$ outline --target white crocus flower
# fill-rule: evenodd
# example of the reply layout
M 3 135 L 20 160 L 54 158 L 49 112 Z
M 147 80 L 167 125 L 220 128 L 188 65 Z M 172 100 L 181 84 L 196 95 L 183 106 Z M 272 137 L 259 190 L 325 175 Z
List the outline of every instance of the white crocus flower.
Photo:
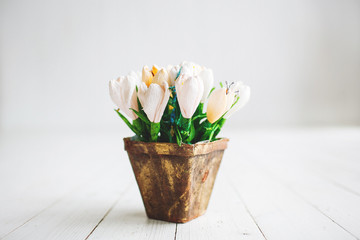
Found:
M 153 74 L 151 69 L 147 66 L 144 66 L 142 70 L 142 82 L 144 82 L 145 83 L 148 88 L 152 82 L 153 78 Z
M 160 67 L 155 64 L 154 64 L 151 71 L 152 71 L 152 74 L 155 75 L 158 71 L 160 68 Z
M 234 82 L 229 85 L 227 84 L 226 88 L 221 88 L 213 91 L 210 96 L 207 107 L 207 118 L 210 123 L 214 123 L 221 117 L 224 115 L 225 120 L 231 116 L 231 115 L 245 105 L 249 99 L 250 95 L 250 88 L 241 82 Z M 236 102 L 236 104 L 233 107 L 232 105 Z M 236 101 L 238 97 L 240 97 L 238 101 Z
M 204 86 L 203 82 L 199 77 L 195 76 L 189 76 L 182 73 L 175 82 L 175 86 L 178 100 L 182 116 L 187 119 L 191 118 L 198 106 L 202 97 L 204 90 Z
M 110 96 L 115 105 L 129 117 L 133 120 L 137 119 L 137 116 L 130 108 L 138 110 L 138 107 L 136 95 L 136 86 L 138 82 L 137 78 L 131 73 L 127 76 L 122 76 L 109 82 L 109 88 Z
M 201 102 L 203 103 L 205 102 L 212 88 L 214 83 L 214 79 L 212 70 L 210 69 L 203 69 L 198 75 L 203 82 L 204 88 L 203 97 L 202 95 Z
M 204 68 L 199 65 L 192 62 L 189 62 L 185 61 L 180 64 L 181 68 L 182 66 L 182 70 L 181 72 L 182 74 L 186 74 L 192 76 L 197 76 Z
M 181 74 L 183 74 L 191 76 L 197 76 L 202 79 L 204 86 L 204 90 L 203 95 L 201 99 L 201 103 L 205 102 L 214 83 L 214 79 L 213 74 L 211 69 L 208 69 L 192 62 L 189 62 L 185 61 L 180 64 L 181 68 Z
M 237 82 L 234 84 L 235 85 L 230 87 L 231 92 L 234 92 L 239 98 L 239 99 L 234 106 L 230 109 L 228 111 L 225 115 L 224 118 L 227 119 L 234 113 L 246 105 L 250 98 L 251 92 L 250 87 L 246 85 L 241 82 Z
M 167 69 L 169 78 L 170 86 L 174 86 L 175 84 L 176 77 L 177 77 L 180 70 L 180 66 L 178 65 L 174 66 L 168 66 Z
M 140 71 L 136 72 L 132 71 L 127 75 L 129 76 L 136 80 L 136 82 L 138 85 L 141 81 L 142 77 L 142 75 Z
M 161 85 L 163 81 L 165 81 L 169 84 L 167 85 L 171 85 L 171 82 L 170 82 L 168 73 L 166 69 L 162 68 L 158 70 L 157 71 L 157 72 L 154 77 L 152 81 L 152 83 L 157 83 L 155 84 Z
M 161 119 L 168 102 L 170 96 L 170 92 L 169 87 L 167 81 L 163 81 L 160 85 L 156 83 L 151 83 L 148 88 L 145 82 L 142 82 L 138 90 L 138 94 L 139 100 L 149 120 L 154 123 L 159 123 Z
M 207 111 L 206 111 L 208 122 L 212 123 L 216 122 L 226 111 L 226 109 L 228 105 L 228 99 L 225 88 L 221 88 L 213 91 L 210 96 L 207 105 Z

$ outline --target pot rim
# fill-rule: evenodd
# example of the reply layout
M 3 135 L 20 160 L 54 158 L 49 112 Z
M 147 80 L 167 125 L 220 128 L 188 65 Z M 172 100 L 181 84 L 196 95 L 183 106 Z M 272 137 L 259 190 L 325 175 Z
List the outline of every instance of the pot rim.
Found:
M 198 155 L 207 154 L 214 151 L 224 151 L 227 147 L 228 138 L 221 138 L 217 140 L 212 142 L 204 141 L 198 142 L 194 144 L 185 144 L 185 143 L 180 146 L 176 143 L 162 142 L 146 142 L 135 140 L 134 141 L 134 137 L 127 137 L 123 139 L 124 141 L 124 149 L 130 153 L 139 153 L 151 155 L 163 155 L 186 156 L 193 156 Z

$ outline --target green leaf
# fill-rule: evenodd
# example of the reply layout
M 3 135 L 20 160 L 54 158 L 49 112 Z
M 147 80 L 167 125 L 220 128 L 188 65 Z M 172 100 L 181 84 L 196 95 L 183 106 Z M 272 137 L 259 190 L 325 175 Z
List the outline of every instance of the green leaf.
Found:
M 133 120 L 133 124 L 132 124 L 133 126 L 139 134 L 137 135 L 141 136 L 143 135 L 142 133 L 144 132 L 143 127 L 142 120 L 140 118 L 136 118 L 138 119 Z
M 196 116 L 191 119 L 192 121 L 197 119 L 200 118 L 201 119 L 206 117 L 207 116 L 205 112 L 204 114 L 200 114 Z
M 143 130 L 142 129 L 142 123 L 141 125 L 142 122 L 140 118 L 136 118 L 138 119 L 133 120 L 133 124 L 132 125 L 139 131 Z
M 191 123 L 191 119 L 189 118 L 185 118 L 181 116 L 180 119 L 180 123 L 181 129 L 187 131 L 189 130 L 191 126 L 190 127 Z
M 147 124 L 150 124 L 151 123 L 148 119 L 146 115 L 141 112 L 139 112 L 134 109 L 130 108 L 130 110 L 131 110 L 143 121 Z
M 138 107 L 139 111 L 138 112 L 144 116 L 145 116 L 146 119 L 148 119 L 146 113 L 144 111 L 142 106 L 138 97 L 137 98 Z
M 221 129 L 225 123 L 226 121 L 227 120 L 223 118 L 222 117 L 220 121 L 219 121 L 217 126 L 219 127 L 215 130 L 213 137 L 214 138 L 216 138 L 219 133 L 221 130 Z
M 178 129 L 180 130 L 181 138 L 184 141 L 186 141 L 188 138 L 190 134 L 191 124 L 191 119 L 187 118 L 184 118 L 181 114 L 178 123 Z
M 120 113 L 120 111 L 119 111 L 115 109 L 115 110 L 118 114 L 120 117 L 126 124 L 136 135 L 140 136 L 141 134 L 129 121 L 125 116 Z
M 223 83 L 221 82 L 219 82 L 221 88 L 223 88 Z
M 176 128 L 175 132 L 177 143 L 180 147 L 182 143 L 182 141 L 181 135 L 178 128 Z
M 164 142 L 168 142 L 172 143 L 173 141 L 173 137 L 172 137 L 170 132 L 171 130 L 167 127 L 169 126 L 163 126 L 163 124 L 161 124 L 160 127 L 160 141 Z
M 207 97 L 208 99 L 211 94 L 215 89 L 215 87 L 213 87 L 210 91 Z
M 240 97 L 238 96 L 236 100 L 232 105 L 230 108 L 231 109 L 234 105 L 235 107 L 235 104 L 239 101 Z

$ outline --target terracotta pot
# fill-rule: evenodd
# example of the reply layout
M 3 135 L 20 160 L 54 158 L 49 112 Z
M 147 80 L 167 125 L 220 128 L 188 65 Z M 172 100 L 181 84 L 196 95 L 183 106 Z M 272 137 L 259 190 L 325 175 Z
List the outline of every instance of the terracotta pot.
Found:
M 140 190 L 148 218 L 180 223 L 187 222 L 205 213 L 213 187 L 217 172 L 225 150 L 227 146 L 228 139 L 222 139 L 209 143 L 184 144 L 180 147 L 175 143 L 162 143 L 134 141 L 129 138 L 124 138 L 125 149 L 128 153 L 133 170 Z

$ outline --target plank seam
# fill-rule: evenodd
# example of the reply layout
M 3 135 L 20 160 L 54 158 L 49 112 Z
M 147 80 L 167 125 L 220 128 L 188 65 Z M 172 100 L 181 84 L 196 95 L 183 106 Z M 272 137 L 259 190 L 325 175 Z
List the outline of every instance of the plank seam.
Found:
M 108 210 L 106 212 L 104 215 L 95 226 L 86 237 L 84 240 L 87 240 L 93 233 L 101 223 L 108 215 L 110 213 L 120 200 L 122 197 L 124 192 L 125 193 L 131 186 L 131 184 L 129 184 L 127 188 L 123 191 L 121 192 L 120 197 L 118 197 Z
M 251 213 L 246 204 L 241 195 L 230 180 L 227 181 L 229 181 L 231 186 L 234 190 L 235 192 L 238 196 L 243 204 L 244 205 L 245 209 L 250 216 L 253 221 L 264 238 L 266 240 L 267 240 L 267 239 L 264 233 L 256 221 L 254 217 Z
M 283 181 L 277 177 L 271 172 L 262 167 L 259 166 L 260 171 L 261 171 L 269 177 L 269 178 L 278 183 L 287 189 L 304 202 L 312 207 L 316 210 L 321 214 L 330 220 L 346 232 L 355 238 L 355 239 L 360 240 L 358 237 L 342 226 L 325 213 L 322 211 L 307 199 L 294 189 L 288 184 L 287 184 Z M 334 182 L 331 182 L 333 185 L 339 188 L 341 187 L 335 185 Z
M 177 231 L 178 223 L 176 223 L 175 232 L 174 240 L 178 239 L 177 238 Z
M 13 229 L 9 232 L 2 236 L 0 236 L 0 240 L 5 238 L 9 235 L 25 225 L 35 218 L 37 217 L 47 210 L 54 206 L 58 203 L 62 201 L 63 199 L 88 183 L 84 182 L 83 182 L 69 191 L 58 197 L 58 199 L 48 205 L 37 213 L 21 224 Z M 90 178 L 91 180 L 95 178 Z
M 360 240 L 358 237 L 342 226 L 334 220 L 329 216 L 322 211 L 308 200 L 296 191 L 287 185 L 285 183 L 284 186 L 296 195 L 301 199 L 312 207 L 319 212 L 324 216 L 330 220 L 341 228 L 355 238 L 355 239 Z
M 325 178 L 327 180 L 335 186 L 341 189 L 353 194 L 357 196 L 360 196 L 360 194 L 357 192 L 347 187 L 342 184 L 335 181 L 331 179 Z
M 22 227 L 35 218 L 48 209 L 52 207 L 62 200 L 64 197 L 64 196 L 59 199 L 55 201 L 46 207 L 41 210 L 36 214 L 31 217 L 20 225 L 15 228 L 9 232 L 4 235 L 0 237 L 0 240 L 5 238 L 9 235 L 14 232 L 18 229 Z M 66 195 L 68 195 L 67 193 Z

